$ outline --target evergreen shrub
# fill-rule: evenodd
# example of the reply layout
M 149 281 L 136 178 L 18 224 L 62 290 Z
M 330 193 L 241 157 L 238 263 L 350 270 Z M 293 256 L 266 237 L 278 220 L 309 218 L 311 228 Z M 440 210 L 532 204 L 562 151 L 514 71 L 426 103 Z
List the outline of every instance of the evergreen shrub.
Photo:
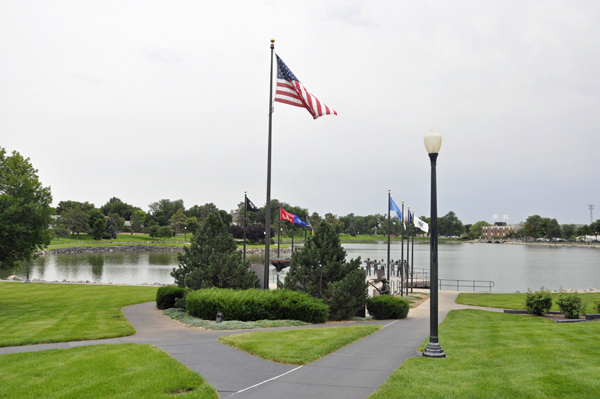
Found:
M 571 319 L 576 319 L 580 317 L 585 315 L 585 309 L 587 304 L 582 302 L 581 297 L 577 293 L 569 294 L 568 295 L 561 289 L 560 295 L 557 301 L 559 308 L 566 318 Z
M 526 296 L 525 306 L 528 313 L 534 315 L 539 316 L 543 316 L 549 311 L 552 306 L 552 298 L 549 291 L 542 287 L 541 287 L 540 291 L 533 292 L 528 289 Z
M 158 289 L 156 298 L 157 308 L 162 310 L 171 308 L 176 307 L 175 301 L 180 298 L 183 298 L 185 294 L 185 289 L 177 286 L 163 286 Z
M 368 299 L 366 304 L 368 312 L 375 319 L 383 320 L 386 319 L 403 319 L 407 317 L 410 306 L 408 301 L 405 299 L 390 295 L 380 295 Z
M 342 246 L 338 235 L 330 224 L 326 222 L 321 222 L 315 231 L 315 235 L 308 236 L 303 248 L 293 252 L 291 265 L 286 275 L 283 286 L 286 289 L 302 292 L 321 300 L 329 306 L 329 320 L 340 320 L 349 319 L 365 306 L 365 302 L 368 297 L 364 271 L 361 267 L 360 257 L 346 262 L 346 252 Z
M 321 301 L 301 292 L 286 290 L 271 290 L 267 291 L 256 289 L 240 290 L 212 288 L 190 292 L 186 298 L 187 312 L 192 316 L 207 320 L 215 320 L 217 312 L 223 312 L 223 320 L 253 321 L 262 320 L 297 320 L 312 323 L 323 323 L 327 320 L 329 313 L 329 307 Z

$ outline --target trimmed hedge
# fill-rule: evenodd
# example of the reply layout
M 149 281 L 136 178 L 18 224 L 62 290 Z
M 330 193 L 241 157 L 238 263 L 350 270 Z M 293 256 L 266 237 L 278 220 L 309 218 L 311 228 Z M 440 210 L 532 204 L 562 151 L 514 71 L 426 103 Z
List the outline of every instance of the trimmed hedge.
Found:
M 262 320 L 297 320 L 312 323 L 323 323 L 327 320 L 329 313 L 329 307 L 321 301 L 301 292 L 280 289 L 267 291 L 256 289 L 240 290 L 211 288 L 189 292 L 186 298 L 187 312 L 191 315 L 206 320 L 215 320 L 218 312 L 223 312 L 223 320 L 253 321 Z
M 525 306 L 528 313 L 534 315 L 539 316 L 543 316 L 551 309 L 552 305 L 552 298 L 549 291 L 542 287 L 541 287 L 540 291 L 532 292 L 528 289 L 526 296 Z
M 175 304 L 175 300 L 179 298 L 183 298 L 185 294 L 185 289 L 177 286 L 161 286 L 157 291 L 156 300 L 157 308 L 162 310 L 176 307 Z
M 390 295 L 381 295 L 367 299 L 367 309 L 370 315 L 375 319 L 383 320 L 386 319 L 403 319 L 407 317 L 410 306 L 408 300 Z

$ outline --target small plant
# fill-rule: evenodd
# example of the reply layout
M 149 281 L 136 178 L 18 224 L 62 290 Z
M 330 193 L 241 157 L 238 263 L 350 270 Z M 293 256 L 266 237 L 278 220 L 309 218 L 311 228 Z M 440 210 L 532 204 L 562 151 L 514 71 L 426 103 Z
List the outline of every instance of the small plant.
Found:
M 156 297 L 157 308 L 162 310 L 171 308 L 176 307 L 176 300 L 185 297 L 185 289 L 175 286 L 163 286 L 158 289 Z
M 567 294 L 565 292 L 561 286 L 559 299 L 557 300 L 557 304 L 560 310 L 566 318 L 571 319 L 576 319 L 581 316 L 585 315 L 585 310 L 587 303 L 581 301 L 581 297 L 577 293 Z
M 594 306 L 593 309 L 598 313 L 600 313 L 600 301 L 597 301 L 596 304 L 595 308 Z
M 381 295 L 367 299 L 367 311 L 376 319 L 382 320 L 389 319 L 402 319 L 406 318 L 409 310 L 409 302 L 404 299 L 390 295 Z
M 528 313 L 534 315 L 539 316 L 543 316 L 549 311 L 552 306 L 552 298 L 549 291 L 542 287 L 541 287 L 540 291 L 533 292 L 528 289 L 525 305 Z

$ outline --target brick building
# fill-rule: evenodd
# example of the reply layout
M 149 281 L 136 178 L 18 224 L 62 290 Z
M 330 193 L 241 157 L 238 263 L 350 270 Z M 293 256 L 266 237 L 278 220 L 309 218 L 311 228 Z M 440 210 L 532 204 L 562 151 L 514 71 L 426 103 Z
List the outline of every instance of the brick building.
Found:
M 494 226 L 482 226 L 482 238 L 501 238 L 507 235 L 511 232 L 516 232 L 520 226 L 514 225 L 507 225 L 506 222 L 495 222 Z

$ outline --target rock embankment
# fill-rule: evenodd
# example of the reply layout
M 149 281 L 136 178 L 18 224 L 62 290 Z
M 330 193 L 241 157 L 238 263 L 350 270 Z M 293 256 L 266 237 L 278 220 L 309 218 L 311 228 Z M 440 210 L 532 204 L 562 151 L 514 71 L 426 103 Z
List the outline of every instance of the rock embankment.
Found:
M 120 246 L 90 246 L 80 247 L 58 248 L 41 250 L 36 252 L 36 255 L 72 254 L 91 253 L 133 252 L 183 252 L 183 246 L 166 246 L 144 245 L 122 245 Z M 246 254 L 264 254 L 264 248 L 250 248 L 246 249 Z M 280 249 L 280 253 L 291 253 L 291 248 L 286 248 L 284 249 Z M 276 253 L 277 249 L 270 249 L 271 254 Z M 244 249 L 237 249 L 241 252 Z
M 121 246 L 108 246 L 86 247 L 76 247 L 64 248 L 46 249 L 36 252 L 37 255 L 66 254 L 89 253 L 125 252 L 181 252 L 183 247 L 173 246 L 163 246 L 141 245 L 125 245 Z

